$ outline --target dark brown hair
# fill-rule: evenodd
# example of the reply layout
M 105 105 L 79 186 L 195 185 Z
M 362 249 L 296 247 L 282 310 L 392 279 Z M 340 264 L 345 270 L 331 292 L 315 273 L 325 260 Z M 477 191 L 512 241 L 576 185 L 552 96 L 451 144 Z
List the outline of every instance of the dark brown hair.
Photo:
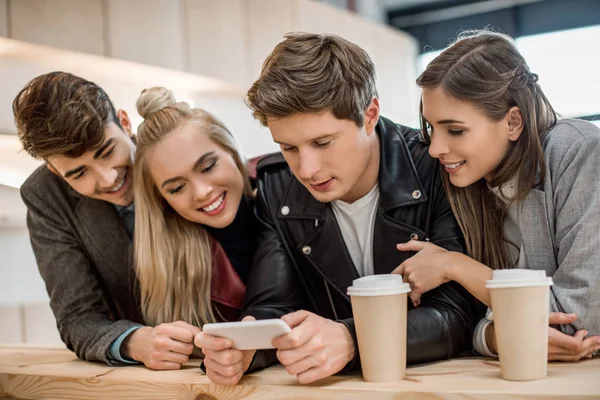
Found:
M 495 269 L 512 267 L 506 245 L 503 226 L 507 211 L 506 203 L 499 200 L 488 187 L 500 187 L 516 178 L 517 182 L 516 193 L 508 202 L 523 200 L 531 189 L 544 179 L 545 165 L 541 144 L 546 133 L 557 122 L 557 115 L 538 84 L 536 75 L 531 72 L 526 62 L 509 36 L 489 31 L 469 31 L 461 34 L 456 41 L 431 62 L 417 80 L 418 87 L 431 89 L 441 87 L 448 95 L 471 103 L 494 121 L 500 121 L 512 107 L 517 106 L 522 114 L 524 126 L 519 139 L 511 143 L 509 150 L 495 171 L 492 179 L 488 183 L 483 179 L 465 188 L 454 187 L 451 183 L 447 172 L 441 167 L 441 172 L 448 198 L 465 237 L 469 256 Z M 421 125 L 426 140 L 430 140 L 426 132 L 426 122 L 423 117 L 421 104 Z
M 327 34 L 287 33 L 284 40 L 278 44 L 265 61 L 260 76 L 247 93 L 246 104 L 251 108 L 254 118 L 260 121 L 263 126 L 267 126 L 267 117 L 284 117 L 299 113 L 316 113 L 330 110 L 336 118 L 352 120 L 361 128 L 364 121 L 364 112 L 373 98 L 377 96 L 375 67 L 367 53 L 360 47 L 336 35 Z
M 112 121 L 121 127 L 114 107 L 105 91 L 94 83 L 65 72 L 52 72 L 33 79 L 22 89 L 13 101 L 13 110 L 19 138 L 25 151 L 36 159 L 46 159 L 50 156 L 63 155 L 74 158 L 98 147 L 103 143 L 105 125 Z

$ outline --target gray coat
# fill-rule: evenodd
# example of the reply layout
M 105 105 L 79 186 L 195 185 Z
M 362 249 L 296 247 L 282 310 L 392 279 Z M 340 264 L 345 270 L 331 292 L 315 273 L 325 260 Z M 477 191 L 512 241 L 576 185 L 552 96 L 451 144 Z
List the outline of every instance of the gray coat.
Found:
M 590 335 L 600 335 L 600 129 L 591 123 L 579 120 L 565 119 L 559 121 L 549 132 L 543 144 L 547 170 L 543 184 L 531 190 L 518 213 L 526 269 L 545 270 L 555 284 L 551 287 L 550 310 L 568 313 L 576 313 L 580 316 L 574 324 L 560 327 L 563 332 L 571 335 L 582 328 L 588 330 Z
M 125 330 L 142 322 L 136 278 L 131 259 L 131 242 L 114 206 L 109 203 L 81 196 L 77 193 L 61 178 L 50 172 L 46 166 L 41 166 L 27 180 L 21 188 L 21 195 L 28 208 L 27 222 L 32 245 L 41 275 L 45 282 L 50 299 L 50 304 L 56 318 L 62 341 L 82 359 L 117 364 L 108 355 L 109 345 Z

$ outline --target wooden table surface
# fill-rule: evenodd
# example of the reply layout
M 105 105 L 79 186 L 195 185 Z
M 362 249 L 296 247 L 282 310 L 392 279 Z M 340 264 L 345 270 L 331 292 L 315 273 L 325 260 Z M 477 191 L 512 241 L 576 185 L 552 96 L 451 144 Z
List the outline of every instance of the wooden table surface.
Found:
M 408 368 L 406 380 L 393 383 L 365 383 L 359 374 L 332 377 L 312 385 L 300 385 L 280 365 L 244 377 L 239 385 L 228 387 L 213 384 L 198 368 L 199 361 L 192 362 L 179 371 L 151 371 L 141 366 L 111 367 L 101 364 L 84 362 L 77 359 L 73 353 L 63 348 L 10 345 L 0 345 L 0 398 L 35 399 L 184 399 L 188 400 L 279 399 L 326 399 L 330 400 L 373 399 L 554 399 L 600 399 L 600 359 L 587 360 L 577 363 L 550 363 L 547 379 L 529 382 L 511 382 L 501 379 L 498 362 L 475 358 L 464 358 Z

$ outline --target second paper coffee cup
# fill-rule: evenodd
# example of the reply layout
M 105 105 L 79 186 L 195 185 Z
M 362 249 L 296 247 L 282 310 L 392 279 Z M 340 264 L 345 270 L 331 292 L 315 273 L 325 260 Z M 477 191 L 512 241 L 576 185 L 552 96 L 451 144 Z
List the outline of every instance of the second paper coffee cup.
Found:
M 541 379 L 547 375 L 549 309 L 549 288 L 552 283 L 552 279 L 547 277 L 543 270 L 507 269 L 493 271 L 492 280 L 487 280 L 486 287 L 490 290 L 491 304 L 494 317 L 494 325 L 502 377 L 507 380 L 522 381 Z

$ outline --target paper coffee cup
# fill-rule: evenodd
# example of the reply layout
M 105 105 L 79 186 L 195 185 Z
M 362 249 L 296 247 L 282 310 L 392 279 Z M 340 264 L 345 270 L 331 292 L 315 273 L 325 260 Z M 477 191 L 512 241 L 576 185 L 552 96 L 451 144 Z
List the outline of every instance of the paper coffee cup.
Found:
M 386 274 L 369 276 L 353 280 L 353 286 L 348 288 L 348 294 L 351 298 L 352 307 L 363 376 L 364 380 L 374 382 L 388 382 L 401 380 L 405 377 L 406 361 L 407 303 L 407 294 L 410 290 L 410 286 L 404 282 L 401 275 Z
M 552 279 L 546 276 L 545 270 L 506 269 L 493 271 L 492 279 L 486 282 L 486 288 L 490 289 L 491 303 L 494 316 L 494 325 L 502 377 L 507 380 L 518 381 L 524 381 L 540 379 L 547 376 L 548 339 L 549 313 L 549 288 L 552 284 Z

